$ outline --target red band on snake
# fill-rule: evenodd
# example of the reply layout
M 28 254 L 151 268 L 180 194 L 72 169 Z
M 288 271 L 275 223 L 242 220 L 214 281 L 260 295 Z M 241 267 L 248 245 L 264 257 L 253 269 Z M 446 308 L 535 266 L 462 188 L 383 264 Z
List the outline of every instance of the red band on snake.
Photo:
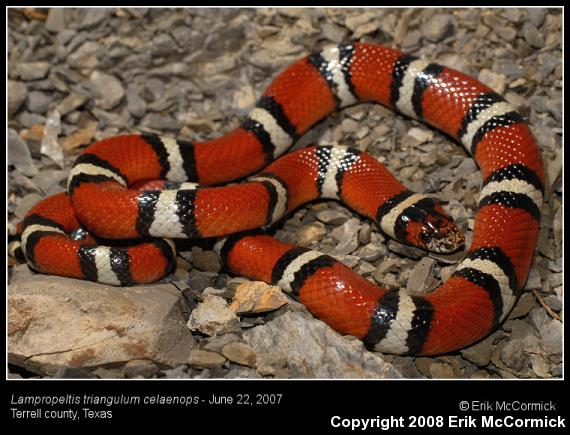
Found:
M 313 314 L 341 333 L 360 337 L 368 348 L 389 353 L 423 355 L 441 354 L 467 346 L 488 334 L 506 317 L 524 286 L 534 256 L 543 197 L 544 172 L 540 151 L 527 124 L 503 98 L 478 81 L 458 71 L 378 45 L 357 43 L 329 48 L 299 60 L 283 71 L 272 83 L 242 125 L 222 138 L 196 143 L 150 135 L 124 135 L 103 140 L 88 147 L 75 162 L 68 179 L 68 193 L 48 198 L 31 209 L 21 226 L 21 247 L 30 266 L 41 272 L 122 285 L 156 281 L 171 271 L 175 253 L 172 241 L 158 238 L 129 248 L 99 246 L 92 237 L 74 238 L 69 235 L 82 224 L 93 234 L 110 240 L 149 237 L 186 238 L 227 236 L 215 245 L 228 272 L 277 284 L 303 302 Z M 377 102 L 430 125 L 457 139 L 471 153 L 482 171 L 483 181 L 470 249 L 451 277 L 432 293 L 422 297 L 377 287 L 328 255 L 283 243 L 268 236 L 242 232 L 274 223 L 302 204 L 320 198 L 338 199 L 374 222 L 389 236 L 437 252 L 450 252 L 463 245 L 464 238 L 436 200 L 408 191 L 371 156 L 356 149 L 331 145 L 304 148 L 268 164 L 285 151 L 312 126 L 336 110 L 360 102 Z M 264 168 L 263 172 L 243 183 L 220 187 L 212 186 L 252 174 Z M 164 178 L 170 182 L 148 182 Z

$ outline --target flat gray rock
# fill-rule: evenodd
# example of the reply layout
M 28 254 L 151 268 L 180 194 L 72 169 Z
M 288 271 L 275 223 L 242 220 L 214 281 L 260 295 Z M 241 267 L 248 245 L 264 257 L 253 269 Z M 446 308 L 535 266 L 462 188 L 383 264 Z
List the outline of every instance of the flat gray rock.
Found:
M 25 84 L 18 81 L 8 80 L 8 114 L 10 119 L 14 114 L 16 114 L 26 99 L 28 93 Z
M 26 176 L 33 176 L 39 172 L 32 159 L 30 151 L 26 143 L 18 134 L 14 129 L 8 129 L 8 164 L 13 166 Z
M 269 353 L 279 351 L 286 356 L 291 377 L 302 378 L 401 378 L 402 376 L 393 366 L 374 354 L 366 350 L 360 340 L 347 340 L 333 330 L 323 322 L 298 312 L 288 312 L 263 325 L 244 331 L 244 339 L 256 353 Z

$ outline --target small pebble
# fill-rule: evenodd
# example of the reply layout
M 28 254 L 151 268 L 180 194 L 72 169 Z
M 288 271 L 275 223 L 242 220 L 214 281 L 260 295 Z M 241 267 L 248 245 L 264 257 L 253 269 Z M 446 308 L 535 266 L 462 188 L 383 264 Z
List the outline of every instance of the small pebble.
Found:
M 222 355 L 231 361 L 238 364 L 243 365 L 250 367 L 254 367 L 256 363 L 256 356 L 254 352 L 248 344 L 237 342 L 232 342 L 223 347 L 221 351 Z
M 218 353 L 204 350 L 193 349 L 190 353 L 186 362 L 190 367 L 195 368 L 202 369 L 211 368 L 215 366 L 221 366 L 226 360 L 226 358 Z
M 423 35 L 431 42 L 439 42 L 451 32 L 453 28 L 451 15 L 442 13 L 435 14 L 425 23 L 421 27 Z
M 50 68 L 50 64 L 46 62 L 32 62 L 28 63 L 20 63 L 18 67 L 18 75 L 21 80 L 26 81 L 32 81 L 42 79 L 46 76 Z
M 271 286 L 263 282 L 255 281 L 246 281 L 237 287 L 233 300 L 229 308 L 240 315 L 247 314 L 260 313 L 275 310 L 287 303 L 287 299 L 278 286 Z
M 160 368 L 153 362 L 148 360 L 131 360 L 125 364 L 123 370 L 125 378 L 135 378 L 141 376 L 144 378 L 148 378 L 152 377 L 159 372 Z
M 202 303 L 190 314 L 190 318 L 188 322 L 188 327 L 194 331 L 199 331 L 209 336 L 222 334 L 230 332 L 240 332 L 241 330 L 239 319 L 233 311 L 227 306 L 227 302 L 221 297 L 213 295 L 206 295 Z
M 32 176 L 38 173 L 38 170 L 32 158 L 28 146 L 24 140 L 20 137 L 16 131 L 12 129 L 8 129 L 8 164 L 13 166 L 23 174 L 28 176 Z
M 10 118 L 15 114 L 16 114 L 22 105 L 26 100 L 27 94 L 28 94 L 26 85 L 21 82 L 10 80 L 8 80 L 8 114 Z

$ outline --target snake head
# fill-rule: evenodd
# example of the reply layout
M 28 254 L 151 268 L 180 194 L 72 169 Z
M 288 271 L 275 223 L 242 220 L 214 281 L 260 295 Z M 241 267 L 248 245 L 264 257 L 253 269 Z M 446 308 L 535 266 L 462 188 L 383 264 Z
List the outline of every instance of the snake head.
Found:
M 465 242 L 464 234 L 458 228 L 451 217 L 447 214 L 439 202 L 435 199 L 427 197 L 423 197 L 404 210 L 398 218 L 394 226 L 395 238 L 399 241 L 410 244 L 435 253 L 446 254 L 452 253 L 457 251 L 464 246 Z

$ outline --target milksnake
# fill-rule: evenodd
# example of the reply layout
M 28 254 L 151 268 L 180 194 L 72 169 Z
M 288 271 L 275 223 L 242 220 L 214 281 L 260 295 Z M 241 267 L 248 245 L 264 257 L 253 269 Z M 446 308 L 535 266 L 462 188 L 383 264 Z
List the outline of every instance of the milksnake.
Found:
M 31 267 L 40 272 L 121 285 L 156 281 L 171 271 L 175 255 L 173 241 L 155 237 L 186 238 L 226 236 L 214 245 L 226 269 L 232 273 L 279 285 L 306 305 L 311 312 L 339 332 L 360 338 L 369 349 L 388 353 L 420 355 L 442 354 L 467 346 L 488 334 L 506 317 L 521 292 L 533 260 L 543 199 L 544 173 L 540 151 L 527 124 L 506 100 L 478 81 L 456 70 L 385 47 L 362 42 L 327 48 L 291 64 L 270 85 L 242 125 L 219 139 L 196 143 L 148 134 L 116 136 L 94 143 L 77 158 L 68 178 L 68 191 L 46 199 L 31 209 L 20 227 L 22 253 Z M 280 242 L 267 235 L 244 231 L 272 224 L 302 204 L 320 197 L 338 199 L 360 214 L 375 221 L 383 232 L 397 239 L 440 252 L 451 252 L 463 243 L 463 237 L 435 199 L 408 191 L 371 156 L 356 149 L 333 145 L 305 147 L 268 164 L 285 151 L 312 126 L 336 110 L 361 102 L 376 102 L 435 127 L 459 141 L 474 158 L 484 174 L 471 246 L 452 276 L 432 293 L 422 296 L 380 288 L 326 254 Z M 141 244 L 124 248 L 101 246 L 91 234 L 76 231 L 81 224 L 103 239 L 138 239 Z M 248 176 L 266 167 L 264 171 L 242 182 L 221 187 L 215 185 Z

